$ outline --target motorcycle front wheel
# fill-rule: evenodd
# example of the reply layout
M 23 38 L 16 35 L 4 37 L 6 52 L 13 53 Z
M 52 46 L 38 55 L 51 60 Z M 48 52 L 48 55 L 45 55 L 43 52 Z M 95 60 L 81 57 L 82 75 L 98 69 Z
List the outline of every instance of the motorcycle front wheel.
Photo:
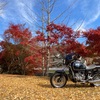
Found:
M 66 76 L 64 74 L 60 73 L 55 73 L 51 76 L 50 81 L 51 85 L 55 88 L 61 88 L 65 86 L 67 81 Z

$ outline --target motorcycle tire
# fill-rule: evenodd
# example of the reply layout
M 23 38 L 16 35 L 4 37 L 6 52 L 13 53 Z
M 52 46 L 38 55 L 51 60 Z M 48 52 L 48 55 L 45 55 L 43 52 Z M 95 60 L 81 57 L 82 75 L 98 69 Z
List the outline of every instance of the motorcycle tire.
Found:
M 100 74 L 100 73 L 95 75 L 94 74 L 93 80 L 100 80 Z M 100 86 L 100 81 L 98 82 L 92 83 L 89 85 L 94 86 Z
M 67 82 L 66 76 L 64 74 L 60 73 L 55 73 L 51 76 L 50 81 L 51 85 L 55 88 L 61 88 L 65 86 Z

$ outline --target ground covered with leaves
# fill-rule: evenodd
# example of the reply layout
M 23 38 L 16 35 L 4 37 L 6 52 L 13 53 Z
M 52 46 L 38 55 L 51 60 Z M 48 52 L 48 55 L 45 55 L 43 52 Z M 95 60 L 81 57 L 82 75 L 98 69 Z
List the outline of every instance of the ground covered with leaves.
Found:
M 49 77 L 32 76 L 27 76 L 13 75 L 1 74 L 0 77 L 0 100 L 100 100 L 100 87 L 91 87 L 88 85 L 77 84 L 75 87 L 75 84 L 69 81 L 67 84 L 64 88 L 52 88 L 52 86 L 51 86 L 49 81 Z

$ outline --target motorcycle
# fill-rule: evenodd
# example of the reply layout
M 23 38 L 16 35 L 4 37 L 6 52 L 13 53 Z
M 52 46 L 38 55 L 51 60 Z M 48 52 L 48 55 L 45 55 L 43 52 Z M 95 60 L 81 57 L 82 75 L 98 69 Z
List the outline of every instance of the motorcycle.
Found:
M 83 84 L 88 83 L 91 85 L 89 86 L 100 86 L 100 67 L 99 65 L 95 65 L 87 66 L 85 64 L 78 60 L 74 60 L 72 61 L 67 65 L 68 69 L 68 73 L 67 74 L 64 67 L 64 69 L 55 71 L 55 73 L 50 77 L 50 81 L 51 85 L 55 88 L 61 88 L 65 86 L 68 80 L 70 80 L 74 83 L 77 83 L 78 82 Z

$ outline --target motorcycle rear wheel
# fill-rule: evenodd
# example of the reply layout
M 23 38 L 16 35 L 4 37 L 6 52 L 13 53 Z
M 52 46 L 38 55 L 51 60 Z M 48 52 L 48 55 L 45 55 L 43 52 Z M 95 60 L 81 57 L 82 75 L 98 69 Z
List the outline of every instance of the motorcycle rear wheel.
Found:
M 63 74 L 59 73 L 55 73 L 51 76 L 50 81 L 51 85 L 55 88 L 61 88 L 65 86 L 67 82 L 66 76 Z
M 95 76 L 94 74 L 93 80 L 100 80 L 100 74 L 96 74 Z M 92 86 L 100 86 L 100 81 L 93 83 L 89 84 Z

